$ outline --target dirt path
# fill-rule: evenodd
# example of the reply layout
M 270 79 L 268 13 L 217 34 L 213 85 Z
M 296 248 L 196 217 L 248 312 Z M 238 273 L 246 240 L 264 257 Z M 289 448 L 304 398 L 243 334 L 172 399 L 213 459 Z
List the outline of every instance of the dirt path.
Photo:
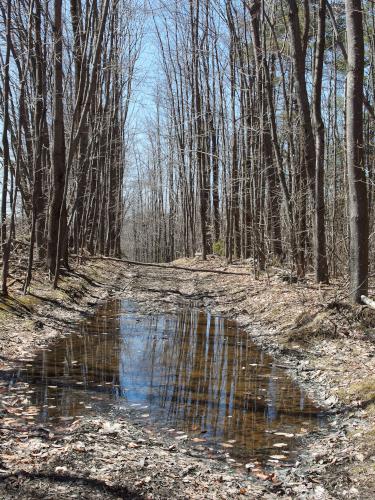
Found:
M 38 302 L 25 306 L 31 311 L 22 313 L 23 304 L 17 307 L 18 316 L 11 325 L 8 312 L 0 338 L 3 380 L 2 395 L 9 397 L 6 387 L 7 374 L 18 358 L 28 358 L 41 345 L 68 328 L 109 293 L 137 300 L 144 311 L 173 311 L 184 303 L 193 301 L 214 311 L 237 320 L 251 338 L 275 357 L 318 403 L 324 406 L 332 414 L 328 429 L 308 438 L 297 465 L 287 472 L 275 471 L 275 475 L 262 472 L 245 473 L 230 466 L 204 456 L 192 456 L 186 442 L 173 440 L 155 430 L 137 426 L 128 419 L 84 419 L 73 423 L 71 427 L 51 430 L 33 426 L 32 419 L 21 422 L 13 414 L 9 401 L 2 397 L 0 485 L 0 498 L 278 498 L 373 498 L 375 487 L 375 343 L 373 337 L 374 318 L 367 309 L 352 309 L 336 291 L 339 284 L 319 288 L 310 283 L 286 284 L 278 273 L 255 281 L 252 277 L 199 273 L 132 266 L 94 262 L 80 271 L 81 276 L 70 275 L 51 303 L 50 288 L 43 281 L 35 292 Z M 230 268 L 216 258 L 204 264 L 217 269 Z M 17 401 L 16 389 L 12 394 L 15 409 L 28 403 Z M 181 261 L 182 265 L 202 267 L 203 262 Z M 233 265 L 230 271 L 247 272 L 246 266 Z

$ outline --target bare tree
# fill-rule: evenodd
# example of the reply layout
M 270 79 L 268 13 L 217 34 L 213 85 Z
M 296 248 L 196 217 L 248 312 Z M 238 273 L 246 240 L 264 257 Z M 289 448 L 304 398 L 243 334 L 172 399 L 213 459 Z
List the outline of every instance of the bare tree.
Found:
M 367 295 L 368 285 L 368 208 L 366 178 L 364 166 L 363 137 L 363 91 L 364 57 L 363 14 L 361 0 L 346 0 L 347 46 L 348 59 L 346 101 L 346 140 L 349 189 L 349 214 L 350 236 L 350 266 L 351 292 L 354 302 L 361 303 L 361 295 Z

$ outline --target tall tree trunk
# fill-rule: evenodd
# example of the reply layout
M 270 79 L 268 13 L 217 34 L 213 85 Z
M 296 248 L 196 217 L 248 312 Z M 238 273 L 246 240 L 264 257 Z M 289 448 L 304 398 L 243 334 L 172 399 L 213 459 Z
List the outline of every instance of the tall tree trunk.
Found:
M 7 296 L 7 281 L 9 269 L 9 250 L 7 243 L 7 202 L 8 182 L 10 158 L 8 134 L 10 125 L 9 114 L 10 81 L 9 68 L 10 64 L 11 30 L 11 0 L 7 0 L 6 27 L 6 52 L 4 64 L 3 89 L 3 103 L 4 108 L 3 117 L 2 147 L 3 147 L 3 169 L 2 188 L 1 211 L 1 241 L 3 257 L 2 290 L 2 295 Z
M 317 38 L 315 56 L 315 64 L 313 106 L 313 112 L 315 135 L 315 150 L 316 154 L 315 159 L 316 163 L 315 172 L 315 190 L 316 204 L 314 216 L 315 218 L 315 227 L 317 232 L 316 243 L 316 278 L 318 282 L 328 282 L 328 267 L 326 250 L 325 211 L 324 178 L 325 146 L 325 129 L 321 111 L 323 71 L 325 44 L 326 4 L 326 0 L 319 0 L 319 9 Z
M 41 7 L 40 0 L 35 0 L 36 11 L 33 17 L 35 38 L 34 42 L 35 90 L 34 132 L 33 143 L 32 202 L 32 216 L 28 265 L 27 273 L 23 291 L 27 291 L 31 281 L 34 256 L 34 247 L 36 242 L 37 245 L 38 257 L 45 258 L 44 247 L 44 227 L 45 223 L 44 206 L 43 181 L 43 158 L 42 151 L 44 135 L 44 97 L 43 74 L 43 62 L 41 32 Z
M 53 275 L 56 269 L 56 261 L 58 253 L 58 242 L 59 238 L 60 212 L 64 220 L 62 224 L 66 229 L 66 209 L 64 196 L 65 176 L 65 156 L 66 152 L 65 145 L 64 118 L 63 93 L 63 73 L 62 64 L 63 52 L 62 29 L 62 0 L 54 0 L 54 84 L 53 107 L 53 127 L 52 150 L 52 193 L 48 225 L 47 264 L 49 271 Z
M 268 187 L 270 203 L 270 212 L 272 244 L 272 248 L 275 255 L 279 259 L 282 255 L 281 229 L 280 218 L 280 212 L 279 193 L 280 189 L 279 180 L 272 153 L 272 138 L 268 116 L 267 83 L 266 67 L 262 63 L 266 56 L 266 49 L 262 45 L 261 35 L 259 23 L 259 19 L 262 4 L 261 0 L 254 0 L 252 7 L 250 9 L 253 39 L 255 51 L 255 58 L 257 71 L 259 104 L 261 131 L 263 138 L 263 156 L 264 166 Z M 263 35 L 263 44 L 265 47 L 265 38 Z
M 304 46 L 301 34 L 301 30 L 299 22 L 299 13 L 296 0 L 288 0 L 289 8 L 289 25 L 290 29 L 292 53 L 294 62 L 295 85 L 298 103 L 301 116 L 305 161 L 308 177 L 309 190 L 311 194 L 314 218 L 314 225 L 313 229 L 314 239 L 314 254 L 315 274 L 317 282 L 327 282 L 328 278 L 328 267 L 326 261 L 324 221 L 324 214 L 318 204 L 316 195 L 317 191 L 321 187 L 316 188 L 316 163 L 315 144 L 310 112 L 310 107 L 307 90 L 305 71 L 306 71 Z
M 347 43 L 348 53 L 346 111 L 346 132 L 347 162 L 349 189 L 350 263 L 350 285 L 352 298 L 355 303 L 361 303 L 361 295 L 367 295 L 368 289 L 368 243 L 369 231 L 368 208 L 366 178 L 364 169 L 363 134 L 363 89 L 364 67 L 364 45 L 362 4 L 361 0 L 346 0 Z

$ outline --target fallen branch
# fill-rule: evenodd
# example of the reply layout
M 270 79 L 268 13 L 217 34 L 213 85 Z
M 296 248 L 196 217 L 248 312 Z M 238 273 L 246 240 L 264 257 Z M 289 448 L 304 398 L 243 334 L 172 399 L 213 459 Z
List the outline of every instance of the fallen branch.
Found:
M 369 307 L 373 309 L 375 309 L 375 301 L 371 299 L 364 295 L 362 295 L 361 298 L 362 302 L 368 306 Z
M 127 264 L 138 266 L 156 267 L 156 268 L 181 270 L 193 272 L 212 273 L 220 274 L 241 276 L 245 276 L 249 277 L 251 275 L 248 273 L 234 272 L 228 271 L 214 270 L 210 270 L 199 268 L 192 268 L 181 266 L 177 266 L 169 264 L 146 263 L 142 262 L 134 261 L 112 257 L 97 256 L 75 255 L 71 255 L 71 257 L 76 258 L 94 260 L 107 260 L 111 261 L 120 262 Z

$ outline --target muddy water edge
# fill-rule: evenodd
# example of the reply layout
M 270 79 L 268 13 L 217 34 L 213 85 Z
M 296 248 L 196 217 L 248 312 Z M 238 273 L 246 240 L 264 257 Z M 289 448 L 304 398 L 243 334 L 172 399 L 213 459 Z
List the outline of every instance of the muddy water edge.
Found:
M 257 347 L 235 322 L 209 313 L 190 304 L 173 313 L 141 314 L 135 301 L 117 299 L 103 303 L 93 317 L 79 324 L 76 331 L 42 349 L 31 363 L 24 363 L 15 374 L 10 384 L 10 390 L 16 390 L 31 402 L 25 417 L 50 427 L 95 415 L 120 417 L 124 414 L 138 422 L 156 426 L 187 446 L 195 447 L 213 457 L 222 458 L 239 467 L 256 468 L 293 467 L 300 448 L 302 438 L 324 426 L 324 414 L 273 359 Z
M 240 282 L 229 287 L 220 280 L 212 280 L 209 275 L 204 279 L 200 276 L 195 276 L 189 273 L 181 273 L 151 270 L 151 272 L 144 268 L 129 267 L 123 272 L 120 290 L 116 291 L 116 296 L 136 300 L 142 314 L 154 314 L 158 311 L 163 311 L 174 314 L 179 309 L 194 301 L 200 307 L 208 307 L 215 313 L 238 319 L 241 326 L 246 329 L 245 338 L 249 335 L 253 339 L 267 351 L 276 356 L 277 364 L 283 365 L 297 382 L 302 382 L 302 386 L 307 389 L 308 394 L 312 395 L 314 400 L 324 404 L 328 392 L 326 384 L 320 380 L 314 382 L 313 377 L 306 377 L 306 370 L 301 370 L 301 364 L 306 364 L 306 357 L 304 352 L 298 358 L 290 350 L 286 350 L 273 331 L 269 331 L 262 329 L 261 325 L 255 325 L 256 318 L 250 318 L 246 311 L 241 311 L 241 303 L 248 292 L 248 284 Z M 342 433 L 341 429 L 349 420 L 353 421 L 353 415 L 344 415 L 337 412 L 336 408 L 331 408 L 332 414 L 338 413 L 330 419 L 333 423 L 333 429 L 319 428 L 315 431 L 302 438 L 304 449 L 294 468 L 285 468 L 282 474 L 278 470 L 276 482 L 273 479 L 272 474 L 263 474 L 261 467 L 253 476 L 246 475 L 248 479 L 244 483 L 231 472 L 232 483 L 228 482 L 228 477 L 223 475 L 227 469 L 228 464 L 221 466 L 219 461 L 214 460 L 206 461 L 206 454 L 196 455 L 200 460 L 190 467 L 199 467 L 204 463 L 206 467 L 206 471 L 210 471 L 211 483 L 206 477 L 199 483 L 198 477 L 192 478 L 188 474 L 188 479 L 183 481 L 186 475 L 186 466 L 181 473 L 179 482 L 181 497 L 189 490 L 189 480 L 195 491 L 204 491 L 208 488 L 212 490 L 213 498 L 233 498 L 237 498 L 233 488 L 233 481 L 237 480 L 237 493 L 247 491 L 250 495 L 260 494 L 259 498 L 273 498 L 273 491 L 277 491 L 277 496 L 288 494 L 293 496 L 310 493 L 318 488 L 321 498 L 336 498 L 336 496 L 331 497 L 327 490 L 331 489 L 326 481 L 331 481 L 332 476 L 327 475 L 326 458 L 323 456 L 328 454 L 328 460 L 333 460 L 337 463 L 332 470 L 332 465 L 330 473 L 340 474 L 340 456 L 337 462 L 334 450 L 337 449 L 340 454 L 342 446 L 340 441 Z M 76 430 L 72 431 L 72 426 L 68 427 L 70 417 L 59 428 L 59 432 L 67 426 L 70 433 L 78 440 L 77 449 L 71 448 L 66 460 L 68 467 L 74 465 L 69 463 L 70 457 L 83 457 L 78 448 L 85 445 L 84 434 L 91 441 L 101 443 L 104 449 L 96 452 L 96 456 L 105 449 L 105 445 L 111 446 L 106 451 L 106 457 L 100 460 L 109 460 L 108 456 L 111 449 L 114 461 L 116 453 L 116 447 L 120 446 L 118 438 L 114 439 L 106 438 L 106 442 L 101 441 L 104 435 L 96 433 L 102 430 L 95 422 L 93 427 L 88 413 L 92 408 L 84 408 L 88 412 L 77 426 L 74 419 L 74 423 Z M 144 443 L 152 431 L 141 415 L 140 423 L 133 427 L 129 422 L 128 417 L 134 418 L 139 412 L 138 407 L 114 409 L 113 421 L 119 420 L 126 435 L 122 447 L 127 444 L 132 448 L 132 453 L 139 457 L 144 464 Z M 168 432 L 172 427 L 166 426 L 153 442 L 153 449 L 147 448 L 147 456 L 163 456 L 165 448 L 177 458 L 182 452 L 184 456 L 184 460 L 188 460 L 187 448 L 185 439 L 177 440 L 178 435 L 184 436 L 185 431 L 175 428 L 175 434 L 172 438 Z M 3 440 L 8 449 L 4 450 L 8 456 L 3 461 L 1 474 L 5 477 L 9 475 L 8 471 L 13 465 L 13 470 L 32 470 L 45 467 L 54 467 L 63 462 L 63 455 L 58 456 L 61 460 L 49 457 L 45 458 L 49 466 L 43 464 L 40 457 L 38 465 L 20 466 L 19 461 L 15 455 L 10 456 L 8 452 L 10 439 L 8 443 L 9 432 Z M 131 476 L 131 482 L 135 484 L 137 491 L 153 492 L 149 498 L 160 498 L 160 487 L 154 481 L 150 481 L 148 471 L 144 472 L 138 468 Z M 129 429 L 133 429 L 141 437 L 139 443 L 128 440 Z M 35 420 L 36 414 L 40 415 L 40 408 L 35 404 L 35 408 L 29 414 L 30 422 Z M 164 491 L 170 491 L 171 483 L 167 473 L 164 482 Z M 18 497 L 13 493 L 10 497 L 0 495 L 1 498 L 29 498 L 23 493 Z M 30 441 L 30 434 L 26 435 L 26 426 L 22 431 L 24 435 L 24 445 Z M 259 476 L 262 481 L 258 491 L 253 479 Z M 236 443 L 229 443 L 238 439 L 221 440 L 235 448 Z M 94 401 L 95 411 L 101 406 L 100 400 Z M 155 464 L 161 471 L 164 463 L 159 462 Z M 83 464 L 81 459 L 78 466 L 83 469 L 88 466 Z M 229 448 L 223 450 L 225 455 L 231 451 L 236 451 Z M 118 403 L 117 395 L 112 403 L 115 407 Z M 45 492 L 51 487 L 51 483 L 47 481 Z M 286 440 L 287 436 L 280 436 L 280 443 Z M 333 485 L 334 489 L 342 488 L 341 484 Z M 238 457 L 230 459 L 228 455 L 225 459 L 239 461 Z M 13 439 L 13 445 L 19 442 L 19 435 L 17 439 Z M 49 343 L 45 345 L 45 350 L 53 346 Z M 109 422 L 107 430 L 110 435 L 111 424 Z M 219 447 L 214 444 L 215 456 Z M 142 414 L 146 415 L 148 410 L 144 407 Z M 284 455 L 281 451 L 277 451 L 274 455 Z M 91 490 L 89 498 L 96 498 Z M 202 498 L 203 494 L 198 493 L 196 498 Z M 30 395 L 35 394 L 34 389 L 30 389 Z M 129 482 L 129 478 L 124 477 L 122 481 Z M 121 383 L 117 384 L 112 380 L 111 384 L 121 386 Z M 101 467 L 97 467 L 97 476 L 101 470 Z M 11 481 L 16 482 L 16 477 L 12 476 Z M 84 493 L 85 489 L 79 492 L 85 498 Z M 92 406 L 92 402 L 87 402 L 86 406 Z M 356 494 L 352 492 L 352 498 L 357 498 Z M 74 388 L 79 390 L 79 382 Z M 39 428 L 43 429 L 43 424 L 39 423 Z M 361 498 L 371 498 L 363 494 Z M 177 461 L 174 466 L 178 472 Z M 146 434 L 140 432 L 145 428 Z M 120 409 L 121 415 L 115 412 Z M 212 498 L 205 493 L 204 493 L 205 497 Z M 65 328 L 62 322 L 60 328 Z M 48 408 L 51 412 L 55 408 Z M 285 432 L 285 434 L 292 434 L 292 432 Z M 119 498 L 126 498 L 120 494 Z M 133 481 L 138 478 L 142 478 L 138 481 Z M 137 405 L 142 403 L 129 403 Z M 48 404 L 52 407 L 58 405 Z M 162 449 L 156 448 L 162 445 Z M 176 483 L 173 487 L 175 492 Z M 51 382 L 52 386 L 57 385 Z M 323 458 L 318 457 L 319 453 Z M 119 481 L 118 476 L 115 482 Z M 52 391 L 57 389 L 52 387 Z M 99 394 L 100 399 L 103 394 Z M 49 455 L 46 450 L 45 455 Z M 41 490 L 37 490 L 39 495 Z M 135 498 L 134 494 L 131 498 Z

